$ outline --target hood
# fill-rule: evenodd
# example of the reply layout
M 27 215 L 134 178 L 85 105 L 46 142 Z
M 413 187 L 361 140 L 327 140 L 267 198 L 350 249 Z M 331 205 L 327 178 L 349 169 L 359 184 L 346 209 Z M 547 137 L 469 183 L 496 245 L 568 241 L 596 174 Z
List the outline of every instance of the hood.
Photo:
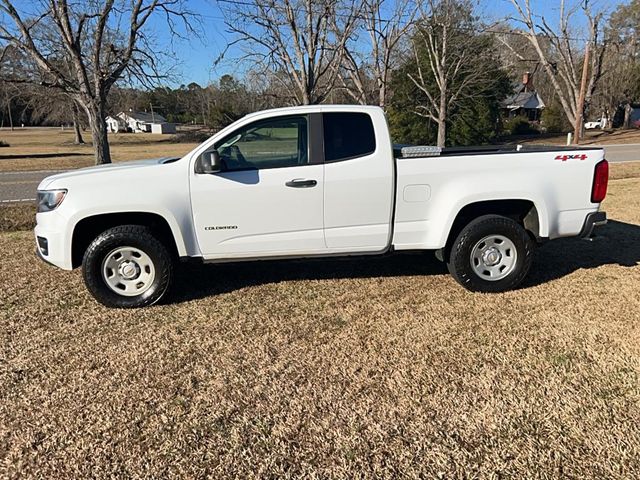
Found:
M 55 188 L 65 188 L 64 182 L 71 179 L 75 179 L 78 177 L 99 175 L 103 173 L 137 169 L 142 168 L 146 168 L 173 162 L 180 159 L 180 157 L 159 157 L 161 158 L 114 163 L 103 165 L 83 168 L 57 174 L 44 178 L 38 186 L 37 190 L 44 190 L 50 187 L 54 182 L 58 184 Z

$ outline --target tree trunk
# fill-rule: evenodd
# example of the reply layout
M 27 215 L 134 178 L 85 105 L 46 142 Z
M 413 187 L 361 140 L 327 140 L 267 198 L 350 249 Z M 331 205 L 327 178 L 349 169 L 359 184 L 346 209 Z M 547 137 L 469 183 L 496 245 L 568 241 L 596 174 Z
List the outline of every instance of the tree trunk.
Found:
M 576 111 L 577 112 L 574 128 L 574 144 L 579 144 L 584 135 L 584 122 L 586 106 L 585 105 L 585 101 L 587 85 L 587 78 L 589 66 L 589 56 L 590 52 L 589 43 L 587 43 L 585 50 L 579 95 Z
M 632 108 L 630 104 L 631 103 L 627 103 L 624 108 L 624 115 L 623 128 L 626 129 L 630 129 L 631 127 L 631 116 Z
M 107 133 L 107 126 L 104 111 L 104 106 L 96 102 L 92 102 L 84 106 L 89 120 L 95 154 L 95 161 L 96 165 L 108 164 L 111 163 L 110 151 Z
M 72 101 L 72 107 L 73 123 L 75 138 L 73 143 L 78 145 L 85 144 L 84 140 L 81 133 L 79 109 L 76 103 Z
M 380 85 L 379 90 L 379 106 L 384 110 L 386 110 L 386 83 L 384 82 Z M 366 100 L 365 98 L 365 102 L 366 104 Z
M 9 116 L 10 124 L 11 131 L 14 131 L 14 127 L 12 115 L 11 106 L 11 99 L 9 98 L 7 102 L 8 116 Z
M 444 147 L 446 142 L 446 122 L 444 119 L 440 118 L 438 120 L 437 145 L 439 147 Z
M 438 118 L 437 147 L 444 147 L 446 142 L 446 128 L 447 106 L 447 91 L 443 88 L 440 93 L 440 103 L 438 113 Z
M 312 104 L 311 97 L 309 90 L 309 89 L 308 85 L 307 88 L 305 91 L 301 92 L 302 94 L 301 105 L 310 105 Z

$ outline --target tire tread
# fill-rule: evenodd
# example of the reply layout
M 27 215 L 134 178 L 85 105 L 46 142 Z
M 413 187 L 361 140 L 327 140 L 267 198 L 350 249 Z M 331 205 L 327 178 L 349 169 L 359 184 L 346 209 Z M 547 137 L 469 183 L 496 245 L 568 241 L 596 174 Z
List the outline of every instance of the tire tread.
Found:
M 458 235 L 452 246 L 447 265 L 449 272 L 457 282 L 470 291 L 487 292 L 501 292 L 513 289 L 520 285 L 527 275 L 531 266 L 535 245 L 528 233 L 522 226 L 510 218 L 499 215 L 483 215 L 469 222 Z M 502 280 L 494 281 L 487 281 L 477 276 L 471 268 L 469 259 L 471 247 L 484 236 L 492 233 L 499 234 L 506 234 L 516 245 L 518 256 L 515 271 Z
M 173 274 L 173 260 L 166 246 L 154 236 L 150 228 L 142 225 L 123 225 L 109 228 L 95 238 L 84 253 L 82 264 L 83 275 L 86 287 L 98 302 L 108 307 L 117 308 L 136 308 L 148 306 L 155 304 L 164 296 L 171 286 Z M 102 278 L 101 265 L 102 261 L 101 252 L 107 248 L 121 244 L 133 244 L 144 246 L 144 250 L 156 257 L 160 264 L 156 266 L 156 275 L 160 275 L 153 281 L 156 286 L 139 296 L 129 297 L 120 296 L 110 290 L 105 284 Z M 144 295 L 151 290 L 152 294 Z M 96 267 L 96 262 L 101 264 Z

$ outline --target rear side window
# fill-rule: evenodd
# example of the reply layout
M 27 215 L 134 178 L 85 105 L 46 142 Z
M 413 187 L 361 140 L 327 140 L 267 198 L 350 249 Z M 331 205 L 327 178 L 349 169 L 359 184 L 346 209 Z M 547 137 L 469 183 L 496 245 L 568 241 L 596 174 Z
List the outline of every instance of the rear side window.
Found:
M 374 130 L 370 115 L 364 113 L 350 112 L 323 113 L 324 148 L 325 158 L 325 162 L 332 162 L 346 160 L 371 154 L 375 151 L 376 146 Z

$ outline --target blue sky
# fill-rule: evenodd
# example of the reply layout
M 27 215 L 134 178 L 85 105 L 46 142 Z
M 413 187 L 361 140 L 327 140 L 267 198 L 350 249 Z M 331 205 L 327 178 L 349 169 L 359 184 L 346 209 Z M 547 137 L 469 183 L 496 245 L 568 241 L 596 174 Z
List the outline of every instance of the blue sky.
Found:
M 218 65 L 214 67 L 214 61 L 224 52 L 227 45 L 233 38 L 227 31 L 224 21 L 224 17 L 217 0 L 189 0 L 188 5 L 191 10 L 201 16 L 202 25 L 200 38 L 178 39 L 171 41 L 167 35 L 167 28 L 160 17 L 155 18 L 151 26 L 154 31 L 160 48 L 175 53 L 178 63 L 175 70 L 176 81 L 171 82 L 176 85 L 194 82 L 205 85 L 225 74 L 242 75 L 244 66 L 237 61 L 241 54 L 240 50 L 236 47 L 228 50 L 224 58 Z M 478 10 L 495 19 L 504 18 L 515 13 L 510 0 L 477 0 Z M 534 11 L 552 20 L 557 19 L 559 0 L 531 0 Z M 620 3 L 627 3 L 617 0 L 595 0 L 593 3 L 600 8 L 610 10 Z

